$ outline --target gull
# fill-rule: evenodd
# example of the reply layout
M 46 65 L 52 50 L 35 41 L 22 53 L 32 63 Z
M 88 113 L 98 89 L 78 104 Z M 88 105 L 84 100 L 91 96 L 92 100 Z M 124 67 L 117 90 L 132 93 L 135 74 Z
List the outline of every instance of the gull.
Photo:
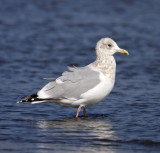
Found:
M 110 38 L 102 38 L 97 42 L 96 49 L 96 60 L 92 63 L 86 66 L 82 67 L 68 67 L 68 71 L 63 72 L 61 76 L 55 79 L 56 78 L 44 78 L 51 81 L 47 84 L 40 90 L 35 94 L 23 97 L 17 102 L 19 103 L 28 102 L 33 104 L 36 103 L 47 102 L 59 104 L 59 105 L 67 107 L 77 107 L 78 109 L 77 108 L 76 118 L 79 118 L 78 117 L 82 107 L 84 116 L 87 116 L 86 107 L 98 103 L 108 96 L 113 88 L 115 82 L 116 64 L 115 60 L 113 55 L 118 52 L 126 55 L 130 55 L 129 54 L 126 50 L 119 48 L 115 41 Z

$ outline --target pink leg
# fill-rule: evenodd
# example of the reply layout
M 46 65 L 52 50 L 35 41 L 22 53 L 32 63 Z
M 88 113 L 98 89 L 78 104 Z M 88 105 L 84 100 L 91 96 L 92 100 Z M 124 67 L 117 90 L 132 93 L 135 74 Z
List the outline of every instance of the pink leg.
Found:
M 76 118 L 78 118 L 79 114 L 81 110 L 81 106 L 79 106 L 77 110 Z
M 87 113 L 85 107 L 83 107 L 83 112 L 84 116 L 87 116 Z

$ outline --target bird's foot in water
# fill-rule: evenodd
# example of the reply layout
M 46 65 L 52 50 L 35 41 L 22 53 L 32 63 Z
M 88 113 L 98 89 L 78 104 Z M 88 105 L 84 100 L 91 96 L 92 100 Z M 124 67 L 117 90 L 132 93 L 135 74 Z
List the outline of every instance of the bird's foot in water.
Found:
M 77 110 L 76 118 L 78 119 L 79 115 L 80 112 L 82 107 L 83 107 L 83 113 L 85 117 L 87 116 L 87 112 L 86 111 L 85 106 L 82 106 L 80 105 Z

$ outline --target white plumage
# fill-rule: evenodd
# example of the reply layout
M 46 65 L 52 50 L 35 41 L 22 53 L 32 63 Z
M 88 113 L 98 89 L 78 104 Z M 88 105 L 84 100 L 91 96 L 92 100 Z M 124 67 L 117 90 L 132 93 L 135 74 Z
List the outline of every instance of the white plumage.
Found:
M 60 77 L 56 79 L 48 78 L 48 80 L 52 80 L 50 82 L 39 91 L 35 94 L 28 96 L 22 98 L 19 102 L 29 102 L 33 103 L 46 102 L 51 102 L 56 103 L 62 106 L 74 107 L 78 107 L 77 113 L 76 115 L 77 119 L 79 114 L 81 107 L 83 107 L 85 117 L 87 114 L 85 108 L 87 106 L 89 106 L 97 103 L 104 99 L 111 91 L 114 85 L 115 80 L 116 64 L 114 57 L 113 58 L 114 53 L 119 52 L 129 55 L 127 51 L 119 48 L 118 46 L 112 39 L 108 38 L 103 38 L 97 43 L 96 48 L 96 53 L 97 57 L 95 61 L 92 63 L 84 67 L 78 68 L 69 68 L 69 71 L 65 71 Z

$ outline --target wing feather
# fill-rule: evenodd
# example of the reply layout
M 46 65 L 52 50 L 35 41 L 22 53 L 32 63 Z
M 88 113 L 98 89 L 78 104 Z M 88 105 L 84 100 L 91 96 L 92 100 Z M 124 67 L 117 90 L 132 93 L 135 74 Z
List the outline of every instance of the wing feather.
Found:
M 75 66 L 74 68 L 68 67 L 69 71 L 67 71 L 63 72 L 61 77 L 60 77 L 56 79 L 61 80 L 61 82 L 60 84 L 57 80 L 49 82 L 49 83 L 45 86 L 38 92 L 38 96 L 42 98 L 50 98 L 54 99 L 65 98 L 75 98 L 77 99 L 81 97 L 79 96 L 97 85 L 100 81 L 99 77 L 99 73 L 96 71 L 91 70 L 89 67 L 76 68 Z

